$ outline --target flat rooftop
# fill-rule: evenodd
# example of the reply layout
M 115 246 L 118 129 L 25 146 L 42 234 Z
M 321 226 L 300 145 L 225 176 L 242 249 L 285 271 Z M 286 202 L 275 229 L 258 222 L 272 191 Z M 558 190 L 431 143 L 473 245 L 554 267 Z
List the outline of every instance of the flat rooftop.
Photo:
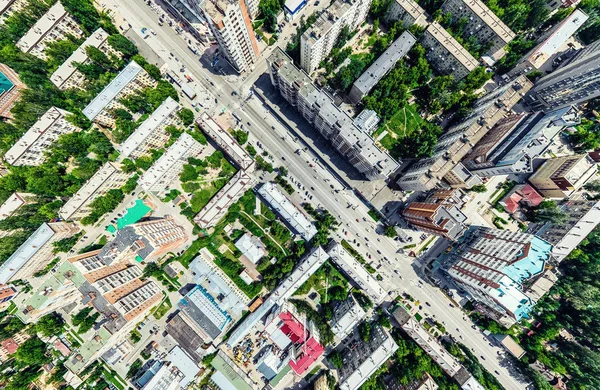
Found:
M 103 91 L 92 100 L 83 111 L 84 115 L 90 120 L 94 120 L 97 115 L 120 93 L 122 89 L 126 87 L 140 72 L 144 71 L 143 68 L 134 61 L 131 61 L 103 90 Z
M 510 42 L 516 35 L 509 27 L 502 22 L 498 16 L 493 12 L 480 0 L 460 0 L 462 4 L 469 8 L 475 14 L 484 21 L 484 23 L 493 30 L 495 34 L 502 38 L 505 43 Z
M 474 70 L 479 64 L 477 60 L 437 22 L 432 22 L 427 28 L 426 33 L 432 37 L 442 46 L 458 61 L 467 69 L 470 71 Z
M 136 149 L 142 145 L 147 138 L 152 135 L 157 128 L 169 117 L 179 110 L 180 106 L 178 102 L 177 102 L 169 96 L 127 139 L 118 148 L 122 156 L 127 157 L 131 155 Z
M 357 88 L 364 94 L 369 93 L 374 86 L 391 70 L 402 57 L 404 57 L 416 42 L 416 38 L 409 32 L 405 30 L 392 44 L 353 84 L 353 88 Z
M 57 1 L 28 31 L 17 43 L 17 47 L 27 54 L 40 40 L 41 40 L 68 14 L 61 2 Z
M 89 46 L 98 48 L 104 44 L 108 38 L 109 34 L 100 28 L 87 38 L 71 56 L 51 75 L 50 80 L 53 84 L 59 88 L 63 85 L 63 83 L 69 79 L 77 70 L 75 63 L 84 64 L 88 59 L 86 48 Z
M 1 266 L 0 267 L 0 284 L 7 284 L 11 279 L 42 247 L 45 244 L 54 236 L 55 232 L 48 223 L 43 223 Z

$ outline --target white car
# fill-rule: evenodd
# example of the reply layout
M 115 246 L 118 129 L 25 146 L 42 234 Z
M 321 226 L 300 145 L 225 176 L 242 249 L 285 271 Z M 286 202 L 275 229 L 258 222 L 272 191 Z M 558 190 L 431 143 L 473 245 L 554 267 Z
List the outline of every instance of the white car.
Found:
M 154 30 L 150 30 L 151 34 L 156 36 L 157 34 Z

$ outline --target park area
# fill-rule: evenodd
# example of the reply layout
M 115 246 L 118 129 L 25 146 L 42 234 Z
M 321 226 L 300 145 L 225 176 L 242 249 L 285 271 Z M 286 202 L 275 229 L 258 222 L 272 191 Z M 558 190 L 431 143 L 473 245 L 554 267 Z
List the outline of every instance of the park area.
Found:
M 419 115 L 415 105 L 406 105 L 392 116 L 392 117 L 376 130 L 373 136 L 385 149 L 392 151 L 397 148 L 399 143 L 402 143 L 405 139 L 409 139 L 413 138 L 415 132 L 420 131 L 425 122 Z

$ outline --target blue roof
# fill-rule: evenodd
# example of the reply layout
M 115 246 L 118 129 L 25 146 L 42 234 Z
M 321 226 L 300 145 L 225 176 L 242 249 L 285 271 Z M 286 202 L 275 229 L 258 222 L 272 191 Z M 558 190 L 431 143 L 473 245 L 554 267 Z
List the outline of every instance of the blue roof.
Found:
M 8 91 L 13 88 L 14 85 L 12 81 L 5 75 L 1 72 L 0 73 L 0 95 Z
M 526 257 L 504 268 L 503 272 L 512 280 L 520 284 L 524 280 L 526 280 L 542 272 L 546 262 L 548 260 L 551 253 L 552 245 L 538 237 L 534 237 L 530 243 L 529 252 Z

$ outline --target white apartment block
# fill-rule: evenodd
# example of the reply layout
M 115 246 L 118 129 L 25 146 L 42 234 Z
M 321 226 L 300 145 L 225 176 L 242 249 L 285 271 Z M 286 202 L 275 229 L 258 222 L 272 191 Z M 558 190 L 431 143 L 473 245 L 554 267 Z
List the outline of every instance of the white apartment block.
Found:
M 0 267 L 0 284 L 5 284 L 13 280 L 26 279 L 30 278 L 38 271 L 44 268 L 54 255 L 52 243 L 72 236 L 79 232 L 79 228 L 74 223 L 58 222 L 52 223 L 43 223 Z
M 131 61 L 103 90 L 103 91 L 94 98 L 83 111 L 84 115 L 90 120 L 102 126 L 109 127 L 114 127 L 115 123 L 115 119 L 112 115 L 111 111 L 118 108 L 125 108 L 120 102 L 120 99 L 124 98 L 142 89 L 155 86 L 157 82 L 139 65 L 135 61 Z
M 220 48 L 220 50 L 230 64 L 240 73 L 251 69 L 259 54 L 258 46 L 252 26 L 248 9 L 244 0 L 206 0 L 201 4 L 201 9 L 206 20 Z
M 466 18 L 467 22 L 464 28 L 464 34 L 476 36 L 478 42 L 483 45 L 488 44 L 492 44 L 488 52 L 496 61 L 503 57 L 505 53 L 503 49 L 508 43 L 514 39 L 515 33 L 507 26 L 480 0 L 446 0 L 441 7 L 444 13 L 452 12 L 452 18 L 457 21 L 462 18 Z
M 14 14 L 14 13 L 22 11 L 28 4 L 28 0 L 0 0 L 0 24 L 4 24 L 7 18 Z
M 68 13 L 61 3 L 58 1 L 51 7 L 46 14 L 42 16 L 26 34 L 17 42 L 16 46 L 22 51 L 33 55 L 43 60 L 47 59 L 45 52 L 47 45 L 53 42 L 65 39 L 69 35 L 79 38 L 84 37 L 84 32 L 71 16 Z
M 97 171 L 61 209 L 59 214 L 63 220 L 79 220 L 90 213 L 90 204 L 97 198 L 106 194 L 109 190 L 121 188 L 133 174 L 131 173 L 126 173 L 122 171 L 119 165 L 112 162 L 107 162 Z
M 167 150 L 142 176 L 139 183 L 146 191 L 159 194 L 168 192 L 171 184 L 177 180 L 183 169 L 183 165 L 187 163 L 189 157 L 199 158 L 205 147 L 199 143 L 187 133 L 183 133 L 175 143 L 170 146 Z
M 372 0 L 337 0 L 324 11 L 313 25 L 301 36 L 300 48 L 301 62 L 301 68 L 310 73 L 318 68 L 321 61 L 328 56 L 344 27 L 348 27 L 350 31 L 356 30 L 366 18 Z
M 49 150 L 52 145 L 61 135 L 79 131 L 81 130 L 70 122 L 65 118 L 72 113 L 55 107 L 51 107 L 3 156 L 6 163 L 17 166 L 37 166 L 43 163 L 46 157 L 44 152 Z
M 203 113 L 197 120 L 198 124 L 202 129 L 220 148 L 224 150 L 235 163 L 242 169 L 251 172 L 254 170 L 254 160 L 242 146 L 238 144 L 228 131 L 224 129 L 216 122 L 205 113 Z
M 421 42 L 426 51 L 426 57 L 434 68 L 440 73 L 446 75 L 452 75 L 455 80 L 460 80 L 465 77 L 479 65 L 477 60 L 437 22 L 433 22 L 428 26 L 423 35 Z
M 227 212 L 230 206 L 238 201 L 242 197 L 244 193 L 252 187 L 254 183 L 254 179 L 243 170 L 239 170 L 232 178 L 218 193 L 213 196 L 209 202 L 194 218 L 194 222 L 205 229 L 216 225 L 219 221 Z
M 0 221 L 5 219 L 11 216 L 18 210 L 23 206 L 30 203 L 33 203 L 36 196 L 34 194 L 15 192 L 3 203 L 0 206 Z
M 425 27 L 429 24 L 427 20 L 428 16 L 424 9 L 413 0 L 395 0 L 391 2 L 386 15 L 386 19 L 391 22 L 402 20 L 404 28 L 408 28 L 414 24 Z
M 165 144 L 169 141 L 170 136 L 166 130 L 166 126 L 174 126 L 179 128 L 183 128 L 183 124 L 177 114 L 181 108 L 178 102 L 169 97 L 133 132 L 130 137 L 119 146 L 119 151 L 122 157 L 136 159 L 149 153 L 153 149 L 157 150 L 163 148 Z
M 57 87 L 62 90 L 73 88 L 84 88 L 85 76 L 77 70 L 76 64 L 87 64 L 89 61 L 86 51 L 86 47 L 95 47 L 107 55 L 114 55 L 120 58 L 121 54 L 108 43 L 109 34 L 100 28 L 91 35 L 84 42 L 50 77 L 51 82 Z

